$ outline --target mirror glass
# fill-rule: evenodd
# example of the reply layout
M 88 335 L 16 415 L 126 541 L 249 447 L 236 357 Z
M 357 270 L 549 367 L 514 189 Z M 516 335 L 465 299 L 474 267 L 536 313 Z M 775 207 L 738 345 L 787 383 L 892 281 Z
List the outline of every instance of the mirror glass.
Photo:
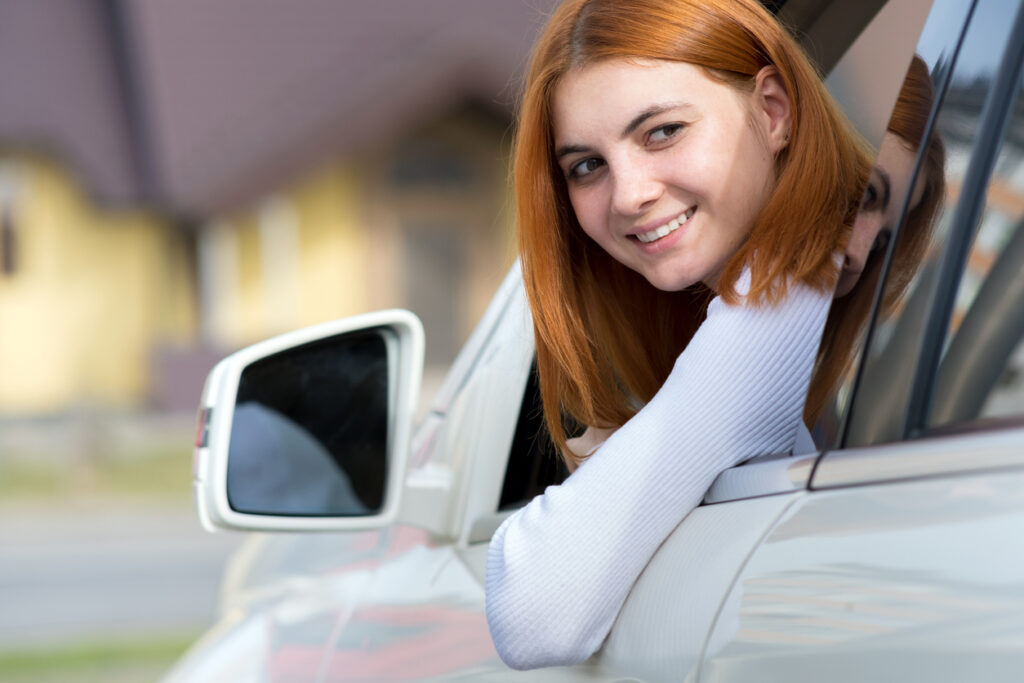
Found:
M 361 330 L 294 347 L 252 363 L 242 371 L 232 424 L 227 469 L 227 494 L 230 505 L 235 511 L 253 514 L 304 516 L 361 516 L 379 513 L 383 505 L 387 470 L 387 444 L 389 393 L 386 330 Z

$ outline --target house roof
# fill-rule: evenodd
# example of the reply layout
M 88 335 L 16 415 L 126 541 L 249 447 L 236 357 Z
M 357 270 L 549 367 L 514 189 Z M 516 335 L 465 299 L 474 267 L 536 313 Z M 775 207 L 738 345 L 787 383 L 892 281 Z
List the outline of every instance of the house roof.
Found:
M 533 38 L 557 0 L 103 0 L 4 0 L 0 5 L 0 147 L 34 146 L 54 153 L 79 174 L 85 187 L 100 202 L 118 205 L 148 205 L 181 217 L 200 220 L 249 203 L 312 167 L 365 145 L 398 135 L 410 125 L 468 99 L 510 111 Z M 762 0 L 805 37 L 848 4 L 838 0 Z M 854 25 L 841 16 L 831 24 Z M 883 1 L 869 0 L 873 12 Z
M 307 168 L 373 140 L 384 139 L 460 100 L 473 99 L 510 111 L 516 89 L 511 76 L 521 72 L 532 40 L 554 1 L 486 2 L 475 0 L 378 0 L 358 2 L 331 0 L 122 0 L 9 0 L 0 6 L 0 144 L 43 147 L 65 159 L 99 200 L 114 204 L 154 204 L 169 212 L 199 218 L 249 202 Z

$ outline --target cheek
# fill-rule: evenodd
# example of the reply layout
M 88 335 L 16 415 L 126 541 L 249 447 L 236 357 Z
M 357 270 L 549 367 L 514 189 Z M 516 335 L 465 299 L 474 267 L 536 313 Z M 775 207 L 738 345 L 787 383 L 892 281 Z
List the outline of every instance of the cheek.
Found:
M 882 216 L 875 212 L 860 211 L 855 221 L 850 238 L 847 250 L 847 254 L 856 262 L 865 262 L 869 251 L 882 226 Z
M 750 134 L 743 139 L 719 146 L 709 160 L 707 177 L 713 180 L 714 185 L 708 184 L 707 192 L 713 196 L 717 195 L 724 208 L 732 214 L 735 220 L 752 223 L 770 198 L 774 183 L 774 160 L 766 156 L 760 144 Z
M 603 231 L 602 227 L 603 223 L 602 217 L 603 213 L 600 206 L 600 198 L 589 188 L 573 190 L 569 192 L 570 204 L 578 222 L 585 233 L 593 239 L 598 240 Z

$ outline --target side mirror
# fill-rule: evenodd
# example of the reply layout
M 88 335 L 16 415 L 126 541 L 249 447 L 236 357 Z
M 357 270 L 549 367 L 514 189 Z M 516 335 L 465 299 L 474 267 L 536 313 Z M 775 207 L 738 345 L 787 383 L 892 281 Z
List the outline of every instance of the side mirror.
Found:
M 389 524 L 397 517 L 423 363 L 423 328 L 418 318 L 409 311 L 391 310 L 352 317 L 281 335 L 238 351 L 218 363 L 209 374 L 201 397 L 193 469 L 194 488 L 199 517 L 205 528 L 307 531 L 375 529 Z

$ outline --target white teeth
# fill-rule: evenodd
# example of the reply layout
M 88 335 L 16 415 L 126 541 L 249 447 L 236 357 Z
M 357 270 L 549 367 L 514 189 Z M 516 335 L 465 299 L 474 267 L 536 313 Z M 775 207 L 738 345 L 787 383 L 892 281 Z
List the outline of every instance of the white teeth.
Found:
M 684 213 L 668 222 L 668 223 L 648 232 L 637 234 L 636 237 L 640 242 L 647 243 L 653 242 L 666 236 L 677 229 L 691 217 L 695 211 L 697 207 L 692 207 Z

